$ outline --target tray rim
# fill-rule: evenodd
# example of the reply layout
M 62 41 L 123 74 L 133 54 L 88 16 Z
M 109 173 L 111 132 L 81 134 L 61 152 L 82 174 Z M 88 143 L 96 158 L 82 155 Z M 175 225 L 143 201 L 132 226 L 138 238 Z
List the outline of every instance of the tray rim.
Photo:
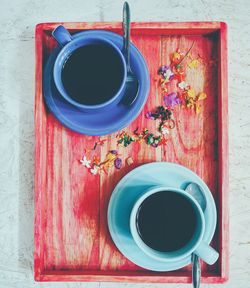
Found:
M 138 273 L 130 271 L 119 272 L 115 271 L 93 271 L 89 270 L 85 271 L 54 271 L 44 270 L 43 247 L 39 237 L 42 235 L 41 227 L 42 215 L 42 191 L 43 177 L 39 177 L 40 174 L 42 158 L 40 154 L 40 148 L 44 140 L 40 136 L 45 128 L 46 118 L 42 121 L 37 106 L 39 95 L 41 96 L 42 66 L 42 33 L 46 30 L 50 31 L 60 24 L 64 25 L 67 28 L 75 31 L 89 29 L 105 29 L 113 31 L 120 31 L 122 27 L 122 22 L 49 22 L 36 24 L 35 37 L 35 125 L 35 198 L 34 241 L 34 277 L 36 281 L 107 281 L 118 282 L 183 283 L 191 283 L 191 276 L 183 276 L 183 273 L 174 272 L 166 274 L 148 271 Z M 150 34 L 159 34 L 164 32 L 168 35 L 197 35 L 215 32 L 219 32 L 218 42 L 219 56 L 218 90 L 219 92 L 217 105 L 218 109 L 218 150 L 220 150 L 218 162 L 219 173 L 218 180 L 219 190 L 224 192 L 219 194 L 218 204 L 219 208 L 218 220 L 221 228 L 219 232 L 219 236 L 221 240 L 220 255 L 220 270 L 218 274 L 212 272 L 203 274 L 202 279 L 202 283 L 223 283 L 228 280 L 229 268 L 229 224 L 228 191 L 229 182 L 228 175 L 228 89 L 227 46 L 227 24 L 224 22 L 135 22 L 131 23 L 131 31 L 132 35 L 145 33 Z

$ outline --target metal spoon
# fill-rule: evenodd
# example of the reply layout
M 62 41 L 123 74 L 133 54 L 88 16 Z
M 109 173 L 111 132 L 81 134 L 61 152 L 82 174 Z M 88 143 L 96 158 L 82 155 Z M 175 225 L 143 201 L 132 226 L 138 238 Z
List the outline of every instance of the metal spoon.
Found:
M 193 182 L 192 182 L 186 187 L 185 191 L 189 193 L 189 194 L 193 196 L 200 206 L 203 212 L 204 211 L 205 211 L 207 204 L 207 202 L 202 189 L 199 185 Z
M 201 206 L 202 210 L 205 211 L 207 204 L 206 199 L 203 192 L 201 187 L 197 184 L 195 183 L 191 183 L 186 187 L 185 191 L 187 192 L 195 198 L 200 206 Z M 199 257 L 197 255 L 193 254 L 192 257 L 192 277 L 193 287 L 195 288 L 199 288 L 200 286 L 201 270 Z
M 195 288 L 199 288 L 200 286 L 201 270 L 199 257 L 197 255 L 193 254 L 192 255 L 192 279 L 193 287 Z
M 130 11 L 129 6 L 127 2 L 125 2 L 123 6 L 123 30 L 124 34 L 123 41 L 124 48 L 123 46 L 124 51 L 123 51 L 126 63 L 127 71 L 127 75 L 125 91 L 123 100 L 121 101 L 123 105 L 128 105 L 128 106 L 133 104 L 137 97 L 139 84 L 137 79 L 135 75 L 132 71 L 130 65 Z

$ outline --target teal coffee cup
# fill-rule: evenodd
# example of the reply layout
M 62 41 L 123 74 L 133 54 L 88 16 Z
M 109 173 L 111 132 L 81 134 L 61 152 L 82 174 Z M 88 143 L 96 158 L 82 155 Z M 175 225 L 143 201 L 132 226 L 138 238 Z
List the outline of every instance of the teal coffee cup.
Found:
M 152 258 L 163 262 L 178 261 L 188 256 L 195 254 L 208 264 L 212 265 L 216 262 L 219 256 L 218 252 L 212 248 L 209 244 L 203 241 L 204 232 L 206 227 L 204 215 L 202 210 L 195 198 L 183 190 L 171 187 L 163 186 L 154 186 L 141 195 L 134 204 L 130 216 L 130 228 L 133 239 L 139 248 L 146 254 Z

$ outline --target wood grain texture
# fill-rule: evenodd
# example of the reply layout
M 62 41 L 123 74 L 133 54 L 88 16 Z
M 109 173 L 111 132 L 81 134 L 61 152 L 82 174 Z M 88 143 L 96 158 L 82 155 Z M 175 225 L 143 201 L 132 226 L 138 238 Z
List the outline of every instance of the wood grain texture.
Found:
M 198 54 L 205 59 L 204 64 L 214 60 L 214 65 L 201 67 L 193 71 L 188 71 L 187 79 L 198 92 L 205 91 L 209 97 L 204 103 L 202 112 L 197 115 L 192 111 L 179 108 L 174 112 L 176 127 L 172 132 L 172 137 L 165 147 L 152 148 L 144 144 L 133 143 L 126 149 L 119 149 L 123 162 L 129 156 L 133 156 L 134 164 L 129 167 L 125 165 L 118 171 L 111 168 L 108 175 L 92 176 L 79 162 L 85 148 L 93 147 L 97 137 L 79 135 L 61 126 L 50 113 L 46 111 L 42 97 L 41 84 L 41 75 L 42 67 L 55 43 L 50 34 L 57 23 L 38 24 L 37 29 L 36 40 L 36 109 L 35 113 L 36 127 L 36 181 L 35 256 L 35 279 L 39 281 L 109 281 L 142 282 L 191 283 L 190 267 L 186 267 L 177 272 L 159 273 L 144 270 L 127 260 L 115 247 L 108 232 L 106 218 L 107 206 L 112 191 L 116 184 L 128 171 L 141 164 L 154 161 L 167 161 L 179 163 L 191 169 L 204 179 L 214 195 L 219 213 L 218 228 L 214 237 L 213 245 L 222 252 L 219 263 L 209 267 L 204 265 L 202 282 L 207 283 L 220 283 L 226 280 L 228 272 L 228 225 L 227 198 L 228 174 L 227 157 L 228 153 L 227 142 L 227 89 L 226 31 L 225 24 L 220 22 L 206 23 L 133 23 L 132 40 L 141 51 L 147 62 L 150 73 L 150 95 L 142 113 L 126 130 L 131 132 L 136 128 L 142 129 L 146 127 L 156 131 L 156 121 L 147 120 L 144 115 L 146 111 L 152 110 L 163 101 L 157 82 L 157 70 L 160 64 L 169 64 L 169 55 L 177 49 L 187 50 L 194 40 L 193 54 Z M 106 29 L 121 33 L 121 23 L 62 23 L 73 32 L 83 29 Z M 116 148 L 115 134 L 107 136 L 106 144 L 97 152 L 103 159 L 109 150 Z

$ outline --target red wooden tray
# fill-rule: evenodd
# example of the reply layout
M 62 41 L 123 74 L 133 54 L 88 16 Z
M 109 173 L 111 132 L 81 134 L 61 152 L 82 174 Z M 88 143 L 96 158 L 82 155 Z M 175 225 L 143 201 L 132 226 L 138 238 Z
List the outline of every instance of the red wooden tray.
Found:
M 106 215 L 108 202 L 112 191 L 116 184 L 128 171 L 141 164 L 153 161 L 167 161 L 179 163 L 191 169 L 204 179 L 213 193 L 218 211 L 218 224 L 212 245 L 221 253 L 218 262 L 212 266 L 202 265 L 202 283 L 223 283 L 228 277 L 228 140 L 227 131 L 228 127 L 227 98 L 227 58 L 226 25 L 220 22 L 197 23 L 132 23 L 132 40 L 145 57 L 150 71 L 151 84 L 150 95 L 143 112 L 126 130 L 132 131 L 138 126 L 156 130 L 156 122 L 145 119 L 145 112 L 153 109 L 163 101 L 156 79 L 158 67 L 162 64 L 169 64 L 169 55 L 179 48 L 185 52 L 195 40 L 192 52 L 198 52 L 201 57 L 210 63 L 204 71 L 204 78 L 199 70 L 191 75 L 193 88 L 204 89 L 208 96 L 203 105 L 205 109 L 198 115 L 191 110 L 178 108 L 174 113 L 176 124 L 172 137 L 166 146 L 155 148 L 145 145 L 131 144 L 123 153 L 122 157 L 133 156 L 134 164 L 130 166 L 125 166 L 120 170 L 110 170 L 108 175 L 94 176 L 79 164 L 85 147 L 93 147 L 97 137 L 84 136 L 73 132 L 62 126 L 45 108 L 42 92 L 42 70 L 48 56 L 56 44 L 50 33 L 59 23 L 47 23 L 36 25 L 36 83 L 35 116 L 36 139 L 35 166 L 35 245 L 34 262 L 35 280 L 40 281 L 102 281 L 191 283 L 191 267 L 186 267 L 178 271 L 161 273 L 144 270 L 129 261 L 117 250 L 110 237 L 107 227 Z M 122 34 L 121 23 L 62 23 L 72 32 L 88 29 L 104 29 Z M 115 133 L 106 137 L 108 141 L 97 151 L 103 159 L 107 152 L 116 146 Z

